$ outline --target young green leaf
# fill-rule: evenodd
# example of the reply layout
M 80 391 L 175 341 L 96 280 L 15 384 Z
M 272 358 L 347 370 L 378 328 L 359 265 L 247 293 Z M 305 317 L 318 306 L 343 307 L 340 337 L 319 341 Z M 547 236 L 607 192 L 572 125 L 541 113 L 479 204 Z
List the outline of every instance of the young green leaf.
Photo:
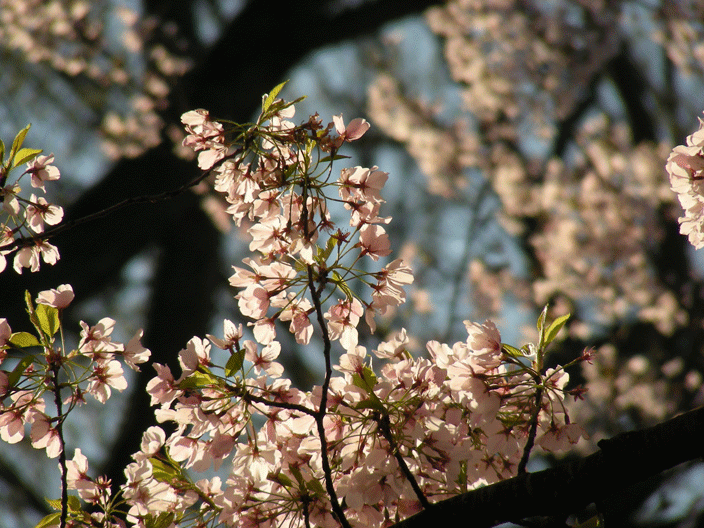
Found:
M 70 495 L 69 497 L 68 495 L 68 510 L 72 512 L 80 512 L 81 510 L 81 505 L 80 501 L 78 497 L 74 495 Z
M 542 351 L 545 345 L 545 324 L 547 316 L 548 306 L 546 304 L 540 315 L 537 322 L 537 327 L 539 335 L 538 344 L 538 350 Z
M 19 348 L 25 348 L 35 346 L 41 346 L 41 344 L 35 335 L 31 334 L 27 332 L 18 332 L 12 334 L 10 338 L 9 343 L 13 346 Z
M 326 246 L 324 252 L 323 250 L 321 255 L 322 259 L 322 262 L 326 262 L 336 245 L 339 240 L 333 237 L 329 237 L 327 241 Z
M 46 501 L 50 506 L 52 508 L 56 510 L 61 510 L 62 508 L 62 503 L 60 499 L 45 499 Z
M 524 356 L 524 353 L 519 349 L 505 343 L 501 343 L 502 351 L 508 355 L 516 358 L 520 358 Z
M 276 482 L 285 487 L 289 489 L 293 487 L 293 481 L 287 476 L 279 471 L 276 473 L 271 472 L 267 475 L 267 479 L 273 482 Z
M 8 387 L 14 387 L 18 382 L 20 378 L 26 369 L 31 365 L 34 360 L 34 355 L 26 355 L 19 361 L 13 370 L 8 376 Z
M 341 275 L 338 272 L 334 271 L 332 273 L 332 280 L 341 291 L 345 294 L 348 301 L 351 301 L 353 298 L 353 293 Z
M 382 413 L 387 412 L 383 404 L 376 394 L 372 394 L 369 399 L 362 400 L 353 406 L 357 410 L 361 410 L 368 409 Z
M 357 373 L 353 374 L 352 379 L 354 385 L 364 390 L 369 394 L 373 394 L 373 390 L 376 385 L 377 379 L 375 374 L 368 366 L 364 366 L 361 375 Z
M 226 377 L 231 377 L 237 372 L 242 369 L 244 359 L 245 355 L 245 350 L 241 349 L 233 353 L 228 360 L 225 367 L 225 373 Z
M 167 528 L 173 525 L 173 522 L 176 515 L 172 512 L 162 512 L 155 516 L 152 514 L 148 515 L 145 519 L 145 528 Z
M 540 332 L 544 327 L 547 315 L 548 305 L 546 305 L 541 312 L 541 313 L 537 321 L 537 328 Z
M 60 325 L 59 311 L 55 307 L 42 304 L 38 304 L 36 308 L 36 314 L 41 330 L 49 337 L 54 336 L 59 329 Z
M 21 147 L 24 140 L 32 124 L 28 124 L 27 126 L 18 133 L 13 142 L 13 143 L 8 160 L 13 160 L 15 156 Z
M 262 110 L 265 114 L 269 109 L 279 93 L 283 88 L 288 81 L 284 81 L 278 85 L 273 89 L 271 91 L 264 101 L 262 105 Z
M 156 458 L 153 457 L 149 459 L 152 465 L 152 474 L 155 479 L 162 482 L 173 482 L 174 479 L 179 477 L 179 471 L 173 467 L 167 464 Z
M 42 152 L 42 149 L 21 148 L 14 157 L 14 160 L 11 161 L 11 168 L 15 168 L 25 163 L 32 161 L 36 156 Z
M 43 518 L 34 528 L 47 528 L 53 526 L 58 526 L 60 521 L 61 516 L 61 512 L 56 512 L 48 515 Z M 61 501 L 56 501 L 59 502 Z
M 300 470 L 297 466 L 291 465 L 289 465 L 289 470 L 294 477 L 298 483 L 299 488 L 305 488 L 305 481 Z
M 3 141 L 0 138 L 0 164 L 2 164 L 4 159 L 5 150 L 5 146 Z
M 190 389 L 196 389 L 211 386 L 217 384 L 217 379 L 208 373 L 196 371 L 178 384 L 178 388 L 183 390 Z
M 546 331 L 545 336 L 545 345 L 546 345 L 553 341 L 567 321 L 570 317 L 571 314 L 567 314 L 560 317 L 553 321 Z
M 315 479 L 310 479 L 306 484 L 308 489 L 314 493 L 318 496 L 325 496 L 326 492 L 322 484 L 319 480 Z
M 342 159 L 348 159 L 351 157 L 344 155 L 336 154 L 336 155 L 332 157 L 330 156 L 326 156 L 320 159 L 319 162 L 321 163 L 325 163 Z

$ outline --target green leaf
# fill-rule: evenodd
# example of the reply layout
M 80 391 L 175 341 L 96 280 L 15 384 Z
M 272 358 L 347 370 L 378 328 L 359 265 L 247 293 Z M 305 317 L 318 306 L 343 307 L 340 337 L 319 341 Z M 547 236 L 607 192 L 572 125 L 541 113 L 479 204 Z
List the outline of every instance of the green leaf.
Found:
M 172 512 L 161 512 L 157 517 L 151 514 L 145 518 L 145 524 L 146 528 L 168 528 L 173 522 L 176 515 Z
M 45 528 L 51 526 L 55 526 L 59 524 L 61 516 L 61 512 L 58 512 L 47 515 L 34 527 L 36 528 Z
M 539 333 L 538 348 L 539 352 L 543 350 L 545 343 L 545 324 L 547 316 L 548 305 L 546 304 L 539 317 L 537 323 L 537 328 Z
M 9 343 L 13 346 L 19 348 L 25 348 L 35 346 L 41 346 L 41 344 L 35 335 L 27 332 L 18 332 L 12 334 L 10 338 Z
M 368 366 L 364 366 L 361 375 L 357 373 L 353 374 L 352 379 L 354 385 L 364 390 L 369 394 L 373 394 L 373 390 L 376 384 L 377 380 L 376 376 L 372 370 Z
M 24 372 L 32 363 L 34 359 L 34 355 L 26 355 L 20 360 L 13 370 L 8 376 L 8 387 L 14 387 L 18 382 L 20 378 Z
M 62 508 L 62 504 L 60 499 L 45 499 L 50 506 L 52 508 L 55 510 L 59 510 L 59 512 Z
M 227 377 L 231 377 L 237 372 L 242 369 L 244 359 L 245 355 L 245 350 L 241 349 L 233 353 L 228 360 L 225 367 L 225 374 Z
M 196 371 L 178 384 L 178 389 L 194 389 L 212 386 L 212 385 L 217 384 L 217 379 L 210 374 L 204 372 Z
M 337 154 L 334 156 L 327 156 L 320 159 L 320 163 L 326 163 L 330 161 L 334 161 L 342 159 L 347 159 L 351 157 L 349 156 Z
M 595 515 L 597 516 L 592 517 L 584 522 L 575 525 L 575 528 L 600 528 L 604 526 L 600 515 Z
M 38 319 L 35 310 L 30 292 L 27 289 L 25 292 L 25 298 L 26 310 L 29 316 L 30 321 L 38 332 L 41 332 L 41 327 Z
M 546 305 L 541 312 L 541 313 L 537 321 L 537 328 L 540 332 L 544 327 L 547 315 L 548 305 Z
M 318 496 L 326 496 L 326 491 L 323 487 L 322 483 L 316 479 L 310 479 L 306 484 L 307 488 Z
M 36 156 L 42 152 L 42 149 L 21 148 L 17 153 L 14 158 L 12 162 L 12 168 L 15 168 L 34 159 Z
M 3 162 L 4 158 L 5 151 L 5 147 L 4 143 L 0 138 L 0 164 Z
M 322 253 L 322 262 L 326 262 L 333 250 L 336 246 L 338 242 L 337 238 L 330 236 L 327 241 L 325 249 Z
M 16 154 L 20 149 L 25 138 L 32 124 L 28 124 L 27 126 L 18 133 L 13 142 L 12 148 L 9 157 L 9 161 L 13 160 Z
M 279 93 L 283 88 L 288 81 L 284 81 L 278 85 L 273 89 L 271 91 L 268 95 L 264 101 L 262 105 L 262 110 L 265 114 L 269 109 Z
M 40 327 L 44 334 L 50 337 L 54 336 L 60 327 L 60 321 L 58 308 L 42 304 L 38 304 L 36 308 L 36 314 Z
M 508 355 L 513 357 L 518 358 L 524 357 L 525 354 L 519 349 L 505 343 L 501 343 L 502 351 Z
M 152 474 L 155 479 L 159 481 L 168 483 L 174 480 L 179 477 L 179 471 L 173 467 L 154 457 L 148 459 L 152 465 Z
M 267 479 L 273 482 L 277 482 L 278 483 L 286 488 L 290 488 L 293 487 L 293 481 L 287 476 L 279 471 L 276 473 L 271 472 L 267 475 Z
M 545 345 L 546 345 L 553 341 L 559 332 L 565 324 L 570 317 L 569 313 L 560 317 L 559 317 L 554 321 L 551 324 L 548 328 L 545 334 Z
M 346 282 L 338 272 L 332 271 L 332 277 L 333 281 L 340 290 L 345 294 L 348 301 L 351 301 L 353 298 L 353 292 L 349 287 Z
M 297 481 L 300 488 L 305 488 L 305 481 L 300 470 L 297 466 L 289 465 L 289 470 Z
M 78 497 L 74 495 L 69 495 L 68 498 L 68 510 L 72 512 L 80 512 L 81 510 L 81 505 L 80 501 Z
M 369 399 L 363 400 L 357 403 L 354 407 L 357 410 L 369 409 L 380 412 L 385 412 L 384 406 L 380 399 L 374 394 Z

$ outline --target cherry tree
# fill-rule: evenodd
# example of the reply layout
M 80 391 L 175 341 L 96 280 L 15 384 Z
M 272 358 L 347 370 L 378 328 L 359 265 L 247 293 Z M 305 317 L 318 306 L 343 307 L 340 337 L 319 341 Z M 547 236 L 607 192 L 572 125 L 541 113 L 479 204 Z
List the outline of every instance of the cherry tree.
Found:
M 701 403 L 701 353 L 689 343 L 700 342 L 700 279 L 680 226 L 697 244 L 697 135 L 685 141 L 701 108 L 690 99 L 701 73 L 697 4 L 677 3 L 662 9 L 639 2 L 612 4 L 505 2 L 451 2 L 426 13 L 427 24 L 438 36 L 463 109 L 448 117 L 445 102 L 419 95 L 404 73 L 403 43 L 390 31 L 373 51 L 375 72 L 367 93 L 367 119 L 373 126 L 363 137 L 364 122 L 334 117 L 328 131 L 339 149 L 382 141 L 380 130 L 405 149 L 423 173 L 386 168 L 386 156 L 363 155 L 365 167 L 334 167 L 343 182 L 371 186 L 364 202 L 340 211 L 353 194 L 337 195 L 328 207 L 313 214 L 315 243 L 326 250 L 327 224 L 347 225 L 359 235 L 359 282 L 347 281 L 356 303 L 332 305 L 325 314 L 334 362 L 341 366 L 334 351 L 363 345 L 366 360 L 401 341 L 411 354 L 435 359 L 426 342 L 469 344 L 464 321 L 491 318 L 510 340 L 535 341 L 535 333 L 519 331 L 501 319 L 518 305 L 524 321 L 550 303 L 550 319 L 571 312 L 548 357 L 548 369 L 574 360 L 593 344 L 597 352 L 572 371 L 592 390 L 563 402 L 569 416 L 591 433 L 577 447 L 583 454 L 597 449 L 597 441 L 626 429 L 650 426 Z M 62 276 L 69 262 L 90 262 L 71 248 L 86 245 L 79 230 L 93 227 L 116 243 L 104 246 L 105 262 L 119 262 L 134 251 L 121 245 L 126 231 L 135 249 L 152 237 L 141 214 L 151 206 L 158 216 L 177 219 L 161 262 L 173 265 L 179 288 L 164 284 L 145 336 L 156 362 L 176 371 L 175 354 L 193 336 L 215 330 L 185 328 L 208 315 L 209 309 L 190 310 L 193 317 L 174 328 L 173 320 L 189 309 L 177 308 L 179 298 L 197 300 L 215 280 L 207 271 L 219 246 L 212 225 L 240 233 L 255 253 L 284 249 L 280 238 L 289 228 L 288 218 L 274 216 L 275 192 L 269 196 L 269 216 L 251 226 L 246 205 L 227 201 L 233 191 L 253 199 L 257 181 L 250 175 L 227 192 L 238 174 L 226 130 L 252 118 L 224 106 L 240 104 L 247 97 L 227 97 L 196 82 L 228 61 L 224 49 L 239 49 L 223 38 L 201 62 L 188 30 L 175 39 L 174 27 L 121 10 L 125 46 L 136 56 L 150 57 L 147 76 L 118 66 L 128 64 L 114 46 L 96 55 L 87 44 L 110 38 L 102 32 L 103 13 L 78 6 L 61 12 L 59 3 L 22 10 L 11 2 L 4 42 L 35 64 L 48 66 L 87 85 L 140 91 L 131 111 L 101 108 L 98 113 L 108 154 L 121 158 L 115 172 L 138 180 L 117 179 L 129 193 L 117 196 L 99 189 L 69 210 L 65 222 L 54 228 L 60 214 L 43 201 L 40 185 L 24 195 L 7 192 L 7 208 L 26 220 L 23 240 L 50 241 L 68 257 L 49 267 L 59 255 L 51 246 L 2 246 L 9 267 L 42 268 L 41 274 L 4 273 L 2 290 L 17 301 L 25 289 L 38 294 L 71 282 L 81 300 L 118 266 L 82 265 L 80 273 Z M 242 290 L 232 307 L 246 315 L 227 328 L 230 336 L 244 323 L 242 342 L 258 343 L 265 351 L 246 348 L 248 362 L 292 379 L 297 390 L 311 390 L 292 363 L 298 343 L 312 343 L 311 351 L 325 348 L 309 287 L 290 299 L 277 298 L 256 276 L 262 264 L 255 259 L 240 264 L 230 284 Z M 414 285 L 405 285 L 410 303 L 387 305 L 372 321 L 382 342 L 370 336 L 364 293 L 377 258 L 389 266 L 391 250 L 413 271 Z M 104 400 L 124 387 L 114 363 L 91 389 Z M 278 32 L 270 31 L 267 44 L 253 45 L 259 35 L 245 32 L 253 6 L 233 26 L 248 47 L 268 51 Z M 278 77 L 225 83 L 250 87 L 256 97 L 284 75 L 275 63 Z M 284 288 L 295 272 L 278 262 L 275 269 L 264 267 Z M 172 144 L 181 155 L 210 142 L 217 148 L 200 148 L 198 162 L 175 161 Z M 419 210 L 429 211 L 429 226 L 452 222 L 451 229 L 432 231 L 417 220 Z M 294 223 L 306 204 L 291 199 L 286 212 Z M 141 368 L 135 393 L 143 393 L 153 369 Z M 108 473 L 117 481 L 136 445 Z M 527 265 L 509 251 L 511 235 L 527 257 Z M 400 294 L 380 291 L 377 303 L 401 299 Z M 676 143 L 684 144 L 668 161 L 671 183 L 662 167 Z M 192 134 L 186 143 L 179 122 L 183 113 Z M 160 10 L 162 16 L 183 22 L 188 15 Z M 290 39 L 276 46 L 278 55 L 293 50 Z M 202 181 L 193 170 L 217 164 Z M 66 22 L 45 26 L 32 22 L 44 17 Z M 345 286 L 327 276 L 324 291 Z M 186 215 L 171 213 L 192 196 Z M 535 505 L 539 498 L 524 486 L 521 493 Z M 207 342 L 187 346 L 203 357 Z M 53 161 L 36 157 L 37 173 Z M 498 251 L 483 253 L 476 248 L 481 241 Z M 472 211 L 463 227 L 457 210 Z M 280 122 L 301 123 L 293 116 L 281 115 Z M 165 173 L 183 177 L 179 182 L 163 179 Z M 652 57 L 663 57 L 663 67 L 653 66 Z M 90 319 L 86 333 L 103 315 Z M 213 127 L 205 138 L 198 127 Z M 238 226 L 229 217 L 244 214 Z M 407 201 L 395 198 L 400 186 Z M 14 330 L 19 318 L 8 313 Z M 451 285 L 443 291 L 438 276 Z M 45 277 L 40 287 L 31 276 Z M 305 200 L 323 200 L 316 192 Z M 476 501 L 489 504 L 488 493 Z M 441 313 L 439 325 L 430 318 Z

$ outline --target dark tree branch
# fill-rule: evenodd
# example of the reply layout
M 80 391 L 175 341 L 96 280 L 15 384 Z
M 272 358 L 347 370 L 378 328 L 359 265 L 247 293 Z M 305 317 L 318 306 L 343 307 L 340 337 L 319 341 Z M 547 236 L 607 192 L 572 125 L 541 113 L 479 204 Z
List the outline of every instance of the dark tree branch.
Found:
M 598 503 L 621 490 L 680 464 L 704 456 L 704 408 L 699 408 L 647 429 L 620 434 L 613 438 L 599 442 L 600 450 L 590 456 L 543 471 L 525 474 L 436 503 L 430 508 L 394 525 L 393 528 L 423 528 L 441 523 L 451 526 L 465 526 L 471 524 L 472 528 L 492 527 L 502 523 L 540 516 L 555 516 L 579 512 L 592 503 Z

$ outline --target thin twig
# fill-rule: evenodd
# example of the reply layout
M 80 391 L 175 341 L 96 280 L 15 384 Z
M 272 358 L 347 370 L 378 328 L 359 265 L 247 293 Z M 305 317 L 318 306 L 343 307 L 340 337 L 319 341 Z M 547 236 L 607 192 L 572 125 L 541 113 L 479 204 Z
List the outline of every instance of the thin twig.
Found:
M 60 359 L 53 359 L 51 356 L 55 353 L 51 350 L 49 360 L 51 363 L 50 367 L 52 379 L 54 399 L 57 412 L 57 421 L 56 430 L 59 440 L 60 445 L 59 464 L 61 475 L 61 504 L 60 527 L 66 528 L 68 509 L 68 490 L 66 461 L 65 442 L 63 434 L 63 420 L 62 401 L 60 387 L 59 383 Z
M 537 430 L 538 418 L 542 404 L 543 387 L 539 386 L 536 391 L 536 398 L 535 407 L 530 420 L 530 429 L 527 442 L 524 448 L 523 454 L 518 466 L 518 474 L 525 473 L 530 453 L 534 445 Z
M 427 499 L 405 461 L 391 433 L 389 417 L 385 413 L 377 422 L 382 433 L 382 434 L 389 444 L 402 472 L 410 484 L 419 501 L 425 510 L 429 508 L 433 505 Z
M 206 178 L 210 173 L 210 169 L 177 188 L 154 195 L 145 195 L 127 198 L 115 204 L 100 211 L 72 220 L 64 222 L 44 232 L 32 236 L 15 239 L 14 242 L 4 247 L 5 250 L 11 250 L 17 247 L 22 247 L 31 245 L 43 240 L 47 240 L 57 235 L 81 225 L 107 216 L 128 206 L 146 203 L 155 203 L 176 197 L 190 188 L 195 186 Z M 242 149 L 238 149 L 237 151 L 228 157 L 233 157 L 240 153 Z
M 321 444 L 321 455 L 326 487 L 334 513 L 339 523 L 345 528 L 352 528 L 345 516 L 340 504 L 333 484 L 332 473 L 329 461 L 327 442 L 324 426 L 324 420 L 326 413 L 328 391 L 332 374 L 331 349 L 331 343 L 323 315 L 322 307 L 318 293 L 315 288 L 313 270 L 312 265 L 307 266 L 309 288 L 317 316 L 318 323 L 323 333 L 325 366 L 325 377 L 321 392 L 321 399 L 318 413 L 315 417 Z M 303 225 L 307 224 L 306 218 Z

